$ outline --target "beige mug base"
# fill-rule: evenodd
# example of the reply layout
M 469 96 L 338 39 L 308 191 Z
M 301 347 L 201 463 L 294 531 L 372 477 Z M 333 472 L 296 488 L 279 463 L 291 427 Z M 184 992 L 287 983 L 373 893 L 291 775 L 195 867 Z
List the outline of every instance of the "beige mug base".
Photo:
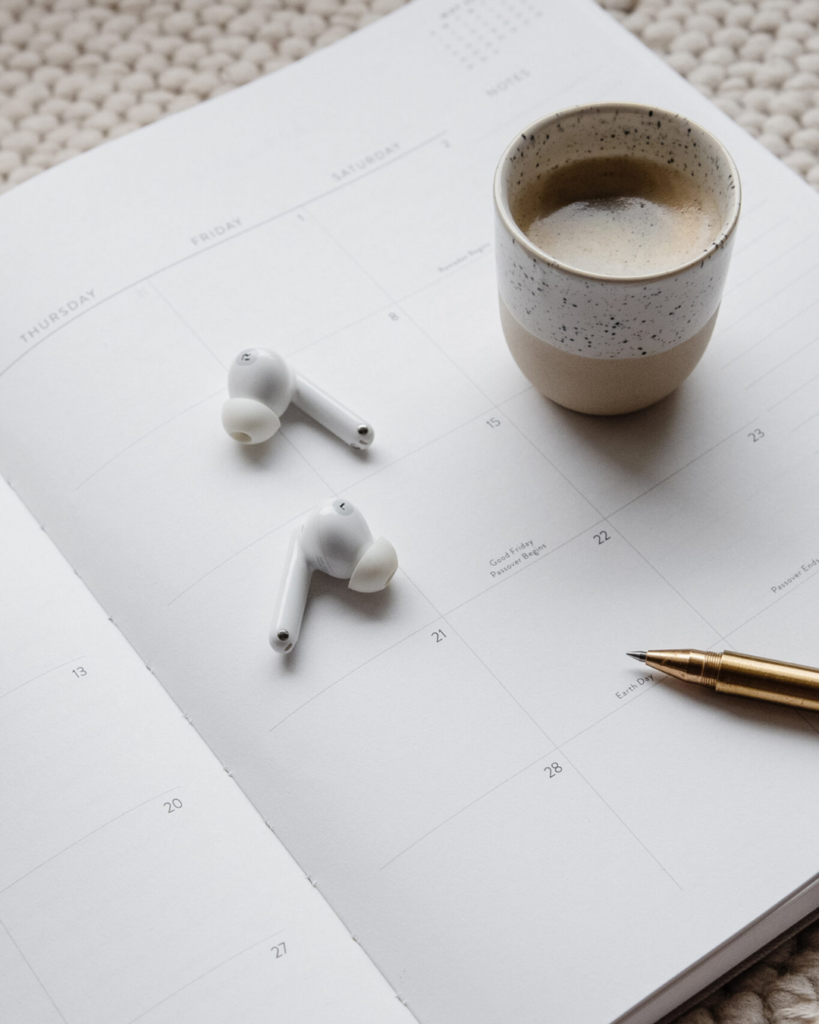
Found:
M 718 309 L 701 330 L 691 337 L 668 351 L 639 358 L 619 359 L 592 358 L 568 353 L 542 341 L 519 324 L 501 297 L 500 302 L 501 324 L 510 352 L 523 373 L 544 396 L 571 410 L 596 415 L 616 415 L 635 411 L 651 405 L 670 394 L 693 370 L 703 354 L 713 331 Z

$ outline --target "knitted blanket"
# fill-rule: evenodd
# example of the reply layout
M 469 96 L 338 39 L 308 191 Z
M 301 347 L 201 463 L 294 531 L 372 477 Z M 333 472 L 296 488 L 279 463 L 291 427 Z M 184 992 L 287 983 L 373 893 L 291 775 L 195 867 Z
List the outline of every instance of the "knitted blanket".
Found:
M 403 0 L 189 0 L 0 0 L 0 190 L 6 189 L 85 150 L 271 72 L 345 36 L 401 5 Z M 612 14 L 798 173 L 819 189 L 819 0 L 597 0 Z

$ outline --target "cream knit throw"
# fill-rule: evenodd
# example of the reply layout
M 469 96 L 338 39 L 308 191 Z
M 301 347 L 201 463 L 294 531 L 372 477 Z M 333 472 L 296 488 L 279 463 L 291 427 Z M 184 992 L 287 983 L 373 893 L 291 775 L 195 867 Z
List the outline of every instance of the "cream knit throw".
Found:
M 399 0 L 165 0 L 0 0 L 0 190 L 6 189 L 81 152 L 275 70 L 337 40 L 403 4 Z M 819 0 L 597 0 L 605 8 L 815 187 L 819 188 Z M 819 1024 L 819 925 L 807 929 L 685 1015 L 683 1024 Z
M 819 0 L 638 0 L 598 0 L 605 8 L 707 96 L 812 185 L 819 189 Z
M 336 41 L 403 4 L 403 0 L 230 0 L 230 4 L 197 0 L 0 0 L 0 191 L 99 144 L 255 79 Z
M 85 150 L 275 70 L 343 37 L 402 4 L 403 0 L 232 0 L 228 3 L 193 0 L 0 0 L 0 191 Z M 789 165 L 819 189 L 819 0 L 598 0 L 608 10 Z

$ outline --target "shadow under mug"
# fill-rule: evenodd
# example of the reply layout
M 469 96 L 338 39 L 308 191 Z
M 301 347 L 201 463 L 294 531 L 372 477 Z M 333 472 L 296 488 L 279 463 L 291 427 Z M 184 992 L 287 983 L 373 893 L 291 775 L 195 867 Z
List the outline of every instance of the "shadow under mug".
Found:
M 727 150 L 711 133 L 683 116 L 654 107 L 619 102 L 571 108 L 548 116 L 529 126 L 511 142 L 499 162 L 494 181 L 497 267 L 501 323 L 508 346 L 520 369 L 542 394 L 571 410 L 601 415 L 621 414 L 649 406 L 672 392 L 692 372 L 709 342 L 719 308 L 741 203 L 738 172 Z M 533 244 L 516 221 L 513 211 L 549 171 L 596 157 L 635 157 L 674 167 L 714 200 L 722 222 L 706 249 L 676 267 L 634 277 L 599 274 L 566 264 Z

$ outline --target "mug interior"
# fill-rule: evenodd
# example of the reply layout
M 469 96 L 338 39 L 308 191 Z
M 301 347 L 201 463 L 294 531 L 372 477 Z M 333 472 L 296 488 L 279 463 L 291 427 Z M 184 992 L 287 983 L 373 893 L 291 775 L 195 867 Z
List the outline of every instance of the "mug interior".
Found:
M 495 185 L 495 198 L 499 213 L 511 234 L 531 253 L 571 272 L 593 277 L 603 277 L 607 275 L 589 274 L 561 262 L 535 246 L 520 227 L 531 207 L 532 191 L 538 181 L 558 169 L 582 160 L 605 157 L 636 157 L 670 167 L 692 179 L 696 188 L 712 196 L 722 222 L 705 253 L 674 268 L 643 277 L 661 277 L 697 262 L 724 241 L 736 223 L 740 202 L 739 178 L 733 161 L 722 144 L 708 131 L 680 115 L 656 107 L 613 103 L 573 108 L 553 114 L 531 125 L 509 145 L 499 164 Z

